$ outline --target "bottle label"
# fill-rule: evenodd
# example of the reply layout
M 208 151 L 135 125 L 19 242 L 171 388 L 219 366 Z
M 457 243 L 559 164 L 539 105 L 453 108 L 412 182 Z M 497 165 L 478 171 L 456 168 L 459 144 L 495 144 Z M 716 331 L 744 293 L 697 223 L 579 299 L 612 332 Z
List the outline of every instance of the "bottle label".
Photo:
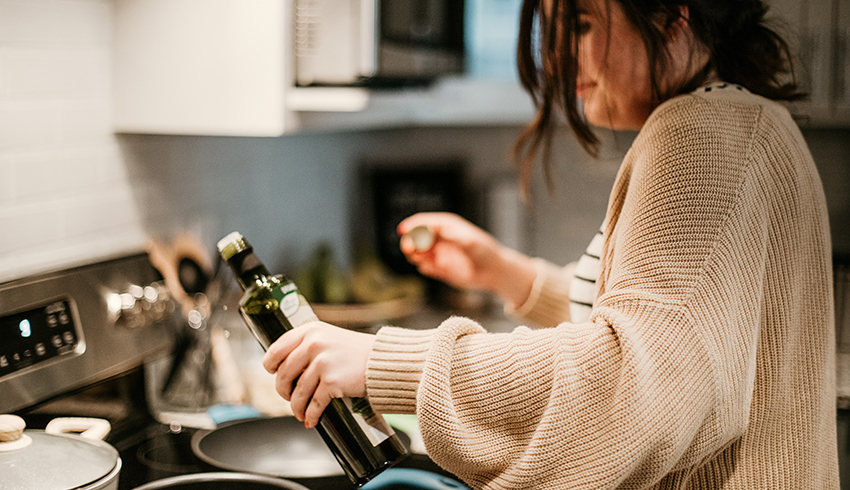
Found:
M 396 433 L 383 417 L 375 413 L 366 398 L 342 398 L 344 402 L 351 412 L 355 420 L 372 444 L 376 446 Z M 273 290 L 273 296 L 278 301 L 280 309 L 290 322 L 292 326 L 296 328 L 308 322 L 319 320 L 305 298 L 300 293 L 294 283 L 290 281 L 284 281 L 281 277 L 281 285 Z
M 377 446 L 395 433 L 391 426 L 387 423 L 383 417 L 375 413 L 366 398 L 343 398 L 343 401 L 352 413 L 354 418 L 365 434 L 373 446 Z
M 294 283 L 290 281 L 283 281 L 281 285 L 273 290 L 273 296 L 278 302 L 282 312 L 290 322 L 293 327 L 297 327 L 311 321 L 318 321 L 318 318 L 313 311 L 306 299 L 300 293 Z

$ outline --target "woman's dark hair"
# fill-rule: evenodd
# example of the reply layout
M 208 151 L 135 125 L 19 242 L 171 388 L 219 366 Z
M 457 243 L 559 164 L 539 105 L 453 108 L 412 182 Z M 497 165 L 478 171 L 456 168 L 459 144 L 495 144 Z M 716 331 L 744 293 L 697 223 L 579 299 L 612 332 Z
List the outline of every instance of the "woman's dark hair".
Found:
M 744 86 L 753 93 L 775 100 L 797 100 L 803 97 L 796 83 L 789 48 L 783 39 L 764 22 L 767 9 L 762 0 L 605 0 L 619 2 L 625 14 L 642 37 L 651 67 L 650 85 L 655 106 L 673 95 L 693 91 L 707 81 L 711 73 L 716 73 L 720 80 Z M 547 182 L 551 185 L 549 161 L 553 131 L 559 111 L 563 113 L 584 149 L 594 156 L 598 155 L 599 140 L 580 112 L 576 95 L 577 53 L 576 33 L 579 27 L 577 0 L 524 0 L 521 8 L 517 59 L 520 82 L 531 95 L 537 109 L 535 118 L 518 137 L 514 149 L 524 193 L 527 197 L 531 172 L 539 150 L 543 148 L 543 169 Z M 709 54 L 708 64 L 692 79 L 668 93 L 662 93 L 659 82 L 668 66 L 665 29 L 681 18 L 681 7 L 688 7 L 688 23 L 698 44 L 706 47 Z

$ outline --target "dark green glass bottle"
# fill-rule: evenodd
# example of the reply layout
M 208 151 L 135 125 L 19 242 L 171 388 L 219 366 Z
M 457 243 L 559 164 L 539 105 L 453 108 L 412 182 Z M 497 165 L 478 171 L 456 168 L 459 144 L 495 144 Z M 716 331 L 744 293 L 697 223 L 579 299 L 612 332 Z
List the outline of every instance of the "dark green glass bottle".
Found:
M 285 332 L 306 322 L 318 319 L 293 282 L 283 275 L 272 275 L 254 253 L 250 244 L 239 232 L 233 232 L 218 242 L 220 255 L 233 271 L 244 292 L 239 309 L 249 328 L 265 350 Z M 407 450 L 393 430 L 380 415 L 373 412 L 367 399 L 362 398 L 349 399 L 333 399 L 320 418 L 316 429 L 353 483 L 359 487 L 407 456 Z

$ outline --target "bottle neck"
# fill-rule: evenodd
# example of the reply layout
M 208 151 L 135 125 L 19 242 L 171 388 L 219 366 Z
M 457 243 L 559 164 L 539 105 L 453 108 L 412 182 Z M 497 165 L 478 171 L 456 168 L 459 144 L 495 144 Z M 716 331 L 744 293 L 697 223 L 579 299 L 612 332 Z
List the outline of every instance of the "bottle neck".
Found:
M 271 276 L 270 272 L 254 253 L 252 249 L 248 249 L 235 255 L 228 260 L 228 263 L 231 267 L 240 285 L 244 290 L 261 278 Z

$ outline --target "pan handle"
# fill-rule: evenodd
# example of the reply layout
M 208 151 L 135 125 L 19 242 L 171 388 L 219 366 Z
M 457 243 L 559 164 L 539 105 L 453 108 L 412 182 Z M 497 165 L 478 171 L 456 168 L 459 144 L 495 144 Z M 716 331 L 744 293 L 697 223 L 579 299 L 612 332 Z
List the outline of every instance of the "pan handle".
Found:
M 107 420 L 95 418 L 77 417 L 60 417 L 51 420 L 45 428 L 45 432 L 51 434 L 77 434 L 84 438 L 92 440 L 104 440 L 111 430 L 111 425 Z
M 361 487 L 360 490 L 452 490 L 467 489 L 470 488 L 456 480 L 429 471 L 407 468 L 391 468 L 386 470 L 372 480 Z

